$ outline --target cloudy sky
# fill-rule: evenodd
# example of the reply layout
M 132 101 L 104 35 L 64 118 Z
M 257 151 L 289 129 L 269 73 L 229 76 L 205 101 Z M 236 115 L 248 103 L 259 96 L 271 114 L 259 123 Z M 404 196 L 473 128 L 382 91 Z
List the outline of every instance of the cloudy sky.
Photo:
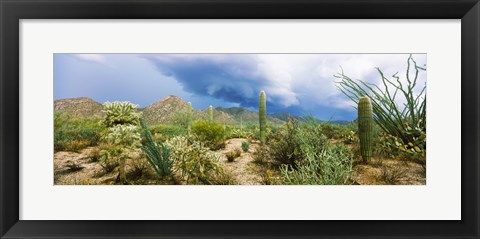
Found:
M 351 120 L 356 118 L 356 112 L 350 100 L 337 89 L 335 75 L 343 69 L 345 74 L 354 79 L 359 79 L 378 85 L 381 79 L 375 68 L 379 67 L 388 77 L 398 72 L 402 80 L 405 81 L 408 54 L 54 54 L 54 99 L 80 97 L 89 97 L 101 103 L 108 101 L 128 101 L 145 107 L 169 95 L 175 95 L 191 102 L 195 109 L 204 109 L 210 105 L 228 107 L 238 106 L 256 110 L 258 106 L 258 95 L 260 90 L 265 90 L 267 97 L 267 113 L 288 112 L 300 116 L 310 114 L 322 120 Z M 426 54 L 414 54 L 413 57 L 420 66 L 426 67 Z M 418 90 L 426 84 L 426 72 L 422 72 L 419 77 Z M 398 104 L 402 103 L 400 98 Z

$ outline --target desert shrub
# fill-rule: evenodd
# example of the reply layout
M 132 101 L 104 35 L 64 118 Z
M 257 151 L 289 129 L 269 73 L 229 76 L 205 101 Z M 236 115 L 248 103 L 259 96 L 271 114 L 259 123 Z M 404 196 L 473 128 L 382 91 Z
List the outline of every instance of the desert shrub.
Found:
M 329 122 L 323 122 L 325 123 L 320 123 L 318 127 L 320 128 L 320 130 L 327 138 L 332 139 L 340 139 L 344 133 L 345 130 L 339 125 L 334 124 Z
M 247 130 L 235 128 L 228 127 L 226 128 L 225 137 L 226 139 L 237 138 L 253 138 L 254 136 L 255 135 L 251 132 Z
M 151 133 L 143 121 L 141 121 L 141 125 L 143 130 L 143 135 L 146 140 L 142 144 L 141 149 L 145 154 L 148 160 L 155 170 L 159 177 L 170 175 L 172 173 L 172 169 L 173 161 L 169 159 L 170 155 L 170 149 L 166 145 L 161 142 L 155 142 Z
M 247 141 L 243 141 L 241 145 L 241 147 L 244 152 L 248 152 L 250 145 Z
M 149 164 L 148 160 L 143 157 L 139 158 L 136 158 L 132 160 L 129 161 L 130 170 L 128 173 L 128 178 L 136 180 L 141 178 L 145 178 L 149 176 L 149 172 L 148 169 L 150 166 L 150 162 Z
M 426 137 L 424 133 L 420 137 L 416 138 L 414 142 L 408 142 L 407 144 L 403 144 L 402 140 L 394 136 L 386 134 L 382 134 L 380 138 L 376 152 L 380 155 L 388 157 L 393 158 L 399 157 L 412 160 L 420 164 L 425 164 L 425 151 Z
M 89 155 L 91 162 L 98 162 L 100 159 L 100 150 L 97 146 L 97 148 L 94 148 L 91 150 Z
M 344 145 L 330 145 L 324 131 L 317 120 L 308 120 L 303 122 L 290 121 L 282 128 L 275 133 L 269 141 L 269 153 L 273 159 L 282 163 L 281 167 L 282 181 L 286 184 L 345 184 L 351 178 L 353 158 L 352 154 Z
M 112 172 L 115 168 L 119 166 L 119 162 L 118 158 L 112 156 L 120 154 L 120 150 L 119 148 L 112 145 L 105 144 L 101 144 L 99 147 L 100 151 L 99 152 L 99 162 L 102 167 L 106 173 L 108 173 Z
M 316 147 L 308 146 L 302 147 L 302 152 L 305 156 L 305 160 L 299 162 L 296 168 L 289 167 L 288 165 L 282 165 L 280 169 L 282 176 L 282 180 L 284 184 L 297 185 L 336 185 L 345 184 L 349 182 L 353 171 L 352 167 L 353 159 L 351 152 L 344 146 L 339 144 L 331 146 L 327 144 L 319 151 L 317 151 Z
M 200 142 L 184 136 L 176 136 L 176 137 L 169 139 L 166 143 L 171 150 L 171 158 L 174 162 L 173 167 L 174 171 L 178 172 L 189 184 L 220 184 L 226 176 L 224 171 L 219 162 L 219 156 L 205 147 Z
M 224 147 L 224 143 L 225 131 L 223 126 L 215 122 L 211 122 L 200 120 L 195 122 L 192 126 L 192 132 L 198 140 L 203 142 L 205 146 L 206 146 L 213 150 L 216 150 Z
M 270 153 L 269 147 L 258 147 L 253 153 L 253 160 L 255 163 L 262 164 L 273 161 L 272 160 L 272 157 Z
M 271 134 L 267 139 L 270 154 L 272 159 L 280 163 L 284 164 L 288 164 L 294 166 L 295 162 L 302 159 L 302 155 L 300 154 L 299 147 L 298 134 L 300 130 L 299 122 L 295 120 L 290 120 L 274 134 Z M 260 151 L 258 156 L 262 156 Z
M 175 125 L 171 125 L 159 124 L 150 127 L 150 131 L 151 131 L 153 135 L 157 135 L 157 137 L 162 137 L 167 139 L 176 136 L 183 135 L 187 135 L 188 131 L 187 128 L 185 128 L 181 126 Z
M 241 155 L 241 150 L 237 148 L 235 150 L 231 151 L 229 151 L 226 155 L 228 162 L 232 162 Z
M 360 97 L 367 96 L 371 99 L 375 122 L 380 126 L 385 133 L 393 136 L 401 140 L 401 145 L 407 145 L 411 144 L 418 147 L 423 153 L 427 146 L 421 143 L 422 139 L 426 132 L 426 85 L 417 86 L 418 75 L 422 71 L 426 71 L 426 69 L 417 65 L 411 55 L 407 60 L 407 68 L 405 76 L 407 83 L 402 83 L 398 75 L 394 74 L 391 79 L 385 77 L 383 72 L 378 67 L 377 70 L 384 86 L 376 86 L 360 80 L 356 81 L 344 74 L 343 71 L 335 77 L 341 79 L 338 83 L 338 88 L 348 97 L 357 104 Z M 399 98 L 405 101 L 403 105 L 396 104 Z M 409 71 L 413 70 L 413 74 Z
M 350 130 L 346 133 L 342 135 L 342 139 L 344 143 L 348 144 L 352 144 L 358 142 L 358 138 L 355 132 Z
M 54 151 L 74 151 L 76 152 L 87 147 L 97 145 L 102 137 L 102 134 L 105 128 L 99 124 L 99 119 L 95 118 L 84 118 L 78 117 L 64 113 L 56 112 L 54 114 Z

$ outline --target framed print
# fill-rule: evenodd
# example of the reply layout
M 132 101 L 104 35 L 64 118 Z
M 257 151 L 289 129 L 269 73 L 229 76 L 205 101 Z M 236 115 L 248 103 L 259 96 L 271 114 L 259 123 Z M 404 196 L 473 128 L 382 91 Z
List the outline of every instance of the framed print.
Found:
M 103 1 L 18 1 L 2 0 L 1 5 L 1 161 L 1 238 L 58 237 L 101 238 L 225 237 L 412 238 L 478 238 L 478 122 L 479 6 L 478 1 L 303 1 Z

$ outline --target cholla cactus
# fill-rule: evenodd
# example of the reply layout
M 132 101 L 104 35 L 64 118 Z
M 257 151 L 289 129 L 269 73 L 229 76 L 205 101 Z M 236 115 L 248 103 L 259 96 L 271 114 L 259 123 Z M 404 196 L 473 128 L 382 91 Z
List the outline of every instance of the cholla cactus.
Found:
M 138 107 L 139 106 L 126 101 L 122 102 L 115 101 L 117 102 L 106 102 L 103 104 L 104 108 L 104 118 L 102 122 L 106 127 L 111 127 L 115 125 L 124 125 L 128 124 L 135 125 L 139 125 L 140 121 L 141 113 L 137 111 Z
M 128 102 L 106 102 L 104 105 L 104 118 L 101 123 L 108 128 L 108 132 L 104 138 L 109 144 L 113 145 L 108 155 L 112 155 L 120 160 L 119 171 L 119 177 L 122 184 L 126 184 L 126 175 L 125 170 L 126 160 L 129 158 L 128 153 L 128 149 L 135 149 L 140 146 L 141 136 L 140 138 L 139 130 L 140 118 L 141 114 L 136 111 L 138 106 Z
M 259 119 L 260 131 L 260 135 L 261 143 L 264 144 L 265 142 L 266 121 L 266 96 L 264 91 L 263 90 L 260 92 L 259 109 Z
M 211 104 L 209 107 L 209 121 L 210 123 L 213 122 L 213 107 Z
M 368 161 L 371 159 L 372 155 L 373 128 L 374 121 L 373 118 L 372 105 L 369 97 L 364 96 L 359 99 L 358 108 L 358 128 L 360 143 L 360 148 L 362 157 L 364 161 Z

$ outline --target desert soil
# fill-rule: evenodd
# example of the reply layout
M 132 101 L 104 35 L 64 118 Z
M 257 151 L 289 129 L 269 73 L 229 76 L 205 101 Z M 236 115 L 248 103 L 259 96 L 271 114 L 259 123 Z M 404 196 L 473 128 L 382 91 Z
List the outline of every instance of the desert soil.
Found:
M 227 172 L 231 175 L 237 184 L 244 185 L 259 185 L 263 184 L 263 180 L 261 172 L 261 166 L 254 162 L 253 155 L 259 144 L 255 141 L 249 142 L 250 146 L 248 152 L 243 152 L 242 147 L 241 149 L 242 142 L 247 141 L 247 139 L 239 138 L 233 138 L 225 141 L 225 149 L 223 149 L 216 152 L 221 154 L 220 162 L 224 167 Z M 241 155 L 232 162 L 228 162 L 228 161 L 225 155 L 229 152 L 234 150 L 239 149 L 242 151 Z

